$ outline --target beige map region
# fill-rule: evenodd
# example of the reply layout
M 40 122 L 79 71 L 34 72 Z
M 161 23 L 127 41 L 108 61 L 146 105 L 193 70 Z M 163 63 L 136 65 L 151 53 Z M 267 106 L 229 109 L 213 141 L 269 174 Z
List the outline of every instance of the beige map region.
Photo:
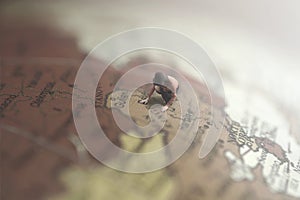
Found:
M 252 181 L 255 177 L 252 171 L 257 168 L 262 168 L 262 175 L 269 189 L 274 192 L 280 193 L 299 198 L 300 196 L 300 175 L 299 171 L 300 151 L 300 145 L 291 133 L 291 124 L 274 102 L 264 96 L 267 95 L 256 90 L 242 90 L 242 88 L 233 87 L 229 93 L 231 105 L 247 100 L 247 104 L 240 103 L 240 108 L 229 106 L 227 109 L 228 113 L 236 120 L 241 122 L 231 120 L 229 129 L 230 135 L 234 135 L 235 141 L 247 141 L 252 140 L 258 149 L 252 149 L 253 145 L 242 145 L 239 150 L 240 158 L 235 156 L 230 151 L 226 151 L 225 155 L 232 166 L 232 170 L 231 175 L 234 180 L 240 181 L 247 180 Z M 235 173 L 237 168 L 245 169 L 239 173 Z
M 250 181 L 248 182 L 243 182 L 237 185 L 236 185 L 228 179 L 226 184 L 222 180 L 221 183 L 215 182 L 216 185 L 223 183 L 224 190 L 229 190 L 231 184 L 238 188 L 241 188 L 240 193 L 233 188 L 235 196 L 230 192 L 229 198 L 247 198 L 251 199 L 262 198 L 284 198 L 279 194 L 273 194 L 271 191 L 267 192 L 269 190 L 267 185 L 264 185 L 263 169 L 258 166 L 254 171 L 243 166 L 242 154 L 241 156 L 238 149 L 247 145 L 245 141 L 250 141 L 251 147 L 256 147 L 249 150 L 256 152 L 260 152 L 263 150 L 278 157 L 278 159 L 282 158 L 284 153 L 281 147 L 278 144 L 266 145 L 270 143 L 268 139 L 256 137 L 252 139 L 248 137 L 242 127 L 237 125 L 238 123 L 231 120 L 229 116 L 227 118 L 226 129 L 215 148 L 209 157 L 203 160 L 195 159 L 194 164 L 199 169 L 195 169 L 194 173 L 199 174 L 202 170 L 210 174 L 211 169 L 215 174 L 221 175 L 223 171 L 213 170 L 215 165 L 223 169 L 227 168 L 230 175 L 230 170 L 235 170 L 231 174 L 235 173 L 237 177 L 231 176 L 232 179 L 236 181 Z M 191 148 L 177 163 L 181 163 L 180 161 L 186 157 L 194 156 L 196 158 L 199 150 L 200 149 L 201 137 L 206 128 L 211 127 L 209 122 L 205 120 L 208 113 L 203 111 L 203 113 L 200 124 L 201 123 L 198 136 Z M 136 104 L 137 100 L 144 98 L 144 94 L 142 92 L 136 91 L 130 100 L 130 104 L 133 104 L 136 112 L 136 116 L 132 113 L 136 121 L 142 120 L 136 118 L 141 118 L 147 121 L 147 112 L 146 106 Z M 207 176 L 202 174 L 200 179 L 193 180 L 188 187 L 194 187 L 195 197 L 191 197 L 191 199 L 196 198 L 196 196 L 213 187 L 212 185 L 203 186 L 202 182 L 211 183 L 215 179 L 203 181 L 203 178 Z M 214 194 L 207 199 L 214 198 L 224 198 L 228 193 L 224 191 L 221 188 L 219 192 L 210 192 Z M 150 143 L 158 145 L 159 148 L 164 145 L 162 136 L 157 138 L 152 138 Z M 126 136 L 121 139 L 130 147 L 134 143 L 134 139 Z M 184 177 L 179 177 L 182 183 L 191 181 L 190 179 L 186 180 L 186 176 L 190 170 L 187 167 L 187 170 L 182 171 Z M 119 105 L 118 99 L 111 100 L 109 94 L 108 99 L 108 105 L 115 103 Z M 247 174 L 247 169 L 248 171 L 249 177 L 238 180 L 238 174 Z M 125 96 L 126 91 L 115 91 L 120 96 Z M 174 127 L 167 127 L 167 132 L 175 132 Z M 176 163 L 167 168 L 172 170 L 176 170 Z M 234 138 L 230 135 L 234 133 L 238 134 L 240 138 Z M 171 107 L 170 113 L 177 109 L 177 105 Z M 150 145 L 146 146 L 144 150 L 150 151 L 151 149 Z M 143 142 L 135 144 L 142 150 L 144 149 L 139 146 Z M 243 185 L 249 185 L 250 189 L 246 187 L 243 191 Z M 188 165 L 189 161 L 183 161 L 184 165 Z M 202 169 L 209 166 L 209 173 L 206 169 Z M 236 128 L 240 128 L 240 132 L 236 132 Z M 209 177 L 213 178 L 215 176 L 211 174 Z M 184 167 L 179 164 L 180 168 L 186 168 Z M 179 187 L 184 191 L 186 188 Z M 257 189 L 261 192 L 256 193 Z M 238 162 L 239 157 L 242 159 Z M 240 142 L 244 140 L 244 144 Z M 179 194 L 183 194 L 180 190 Z M 285 197 L 289 199 L 293 197 Z M 242 137 L 241 133 L 245 134 Z M 173 116 L 169 115 L 171 119 Z M 182 196 L 177 199 L 183 198 Z M 261 188 L 262 186 L 266 189 Z

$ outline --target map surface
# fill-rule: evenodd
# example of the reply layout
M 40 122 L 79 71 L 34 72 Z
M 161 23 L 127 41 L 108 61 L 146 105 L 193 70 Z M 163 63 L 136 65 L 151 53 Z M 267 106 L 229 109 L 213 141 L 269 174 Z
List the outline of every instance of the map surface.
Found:
M 200 116 L 198 133 L 192 145 L 184 155 L 173 164 L 162 170 L 146 174 L 128 174 L 116 171 L 102 165 L 88 153 L 77 135 L 72 116 L 71 105 L 72 90 L 77 88 L 73 81 L 85 53 L 79 50 L 74 39 L 62 33 L 34 25 L 21 30 L 6 24 L 0 28 L 6 31 L 0 46 L 1 57 L 0 61 L 1 77 L 0 91 L 1 153 L 1 198 L 8 199 L 175 199 L 300 199 L 300 149 L 299 142 L 290 131 L 290 122 L 271 99 L 264 93 L 253 89 L 240 88 L 234 83 L 228 95 L 228 106 L 222 98 L 217 105 L 212 105 L 220 114 L 226 116 L 226 122 L 223 124 L 210 118 L 210 103 L 204 84 L 187 75 L 185 76 L 194 84 L 199 100 Z M 94 101 L 99 121 L 105 128 L 108 138 L 116 145 L 129 151 L 138 152 L 149 152 L 161 147 L 171 141 L 181 120 L 188 121 L 178 117 L 179 104 L 175 102 L 167 112 L 169 119 L 161 132 L 151 139 L 135 139 L 123 133 L 114 123 L 111 111 L 111 105 L 117 105 L 118 112 L 123 113 L 122 104 L 125 98 L 129 98 L 128 91 L 120 89 L 113 92 L 114 84 L 124 72 L 112 66 L 100 82 Z M 144 98 L 147 90 L 146 86 L 135 91 L 130 100 L 130 111 L 136 123 L 143 125 L 149 123 L 148 106 L 136 103 L 138 100 Z M 205 159 L 198 159 L 199 150 L 208 129 L 215 129 L 223 132 L 213 150 Z M 137 57 L 126 64 L 125 71 L 142 62 Z M 163 103 L 159 96 L 154 96 L 151 103 Z M 99 150 L 105 151 L 105 147 L 99 145 Z M 124 119 L 129 117 L 124 114 Z

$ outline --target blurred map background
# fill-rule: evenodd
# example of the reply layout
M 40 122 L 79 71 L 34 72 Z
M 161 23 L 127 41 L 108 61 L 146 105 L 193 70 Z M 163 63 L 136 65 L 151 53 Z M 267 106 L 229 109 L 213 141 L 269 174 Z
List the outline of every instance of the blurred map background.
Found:
M 298 124 L 300 111 L 298 104 L 300 93 L 298 86 L 300 71 L 299 65 L 300 33 L 298 8 L 300 4 L 296 1 L 275 2 L 270 0 L 260 1 L 240 1 L 234 0 L 222 1 L 150 1 L 66 1 L 54 2 L 44 0 L 40 1 L 0 1 L 0 67 L 1 175 L 1 199 L 196 199 L 300 199 L 300 137 Z M 226 99 L 218 105 L 214 105 L 220 113 L 226 115 L 226 123 L 222 126 L 208 120 L 209 113 L 206 108 L 210 103 L 203 98 L 200 104 L 203 112 L 196 141 L 182 158 L 168 168 L 147 174 L 126 174 L 108 168 L 92 158 L 79 141 L 74 125 L 71 110 L 71 97 L 76 72 L 85 56 L 90 51 L 99 43 L 111 35 L 130 29 L 143 26 L 151 26 L 172 29 L 187 35 L 203 47 L 219 69 L 224 83 Z M 109 105 L 112 86 L 106 83 L 102 88 L 96 101 L 100 113 L 105 113 L 107 117 L 98 116 L 109 132 L 109 138 L 117 145 L 136 151 L 144 151 L 161 146 L 166 139 L 163 133 L 149 141 L 135 141 L 121 134 L 118 128 L 108 125 L 112 123 Z M 216 146 L 206 159 L 201 160 L 197 157 L 203 135 L 208 128 L 222 129 L 222 135 Z M 200 98 L 207 95 L 203 90 L 203 83 L 191 73 L 186 72 L 189 79 L 197 82 Z M 123 59 L 120 65 L 132 66 L 141 62 L 133 57 Z M 122 74 L 115 65 L 107 74 L 116 79 Z M 145 106 L 137 105 L 142 114 L 148 112 Z M 144 115 L 136 118 L 144 123 Z M 137 92 L 137 97 L 142 98 L 144 94 Z

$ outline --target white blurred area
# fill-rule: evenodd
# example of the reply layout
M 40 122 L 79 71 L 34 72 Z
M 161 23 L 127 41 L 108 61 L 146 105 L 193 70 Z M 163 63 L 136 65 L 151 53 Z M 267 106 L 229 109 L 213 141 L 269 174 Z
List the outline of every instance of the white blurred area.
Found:
M 256 88 L 265 93 L 276 102 L 279 108 L 283 110 L 289 118 L 297 119 L 300 114 L 300 107 L 298 103 L 300 96 L 300 92 L 298 88 L 300 84 L 300 59 L 299 55 L 300 49 L 300 16 L 299 12 L 300 2 L 296 0 L 277 1 L 271 0 L 253 0 L 249 1 L 233 0 L 220 1 L 214 0 L 191 0 L 187 1 L 173 0 L 161 0 L 143 1 L 139 0 L 95 1 L 76 1 L 28 1 L 12 2 L 8 1 L 1 6 L 1 13 L 8 15 L 15 11 L 22 17 L 43 16 L 41 20 L 53 23 L 63 29 L 72 33 L 78 38 L 80 47 L 87 52 L 91 50 L 99 43 L 110 36 L 126 30 L 145 26 L 166 28 L 181 32 L 191 38 L 203 47 L 219 69 L 225 83 L 225 92 L 230 89 L 227 83 L 232 83 L 247 87 Z

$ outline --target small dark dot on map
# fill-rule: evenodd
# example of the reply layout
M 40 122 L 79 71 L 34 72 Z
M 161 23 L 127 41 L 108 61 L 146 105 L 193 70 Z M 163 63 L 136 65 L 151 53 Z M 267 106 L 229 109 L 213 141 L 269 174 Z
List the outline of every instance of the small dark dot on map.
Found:
M 60 108 L 54 107 L 53 110 L 60 112 L 62 111 Z
M 73 88 L 74 86 L 74 84 L 68 84 L 69 87 Z
M 203 127 L 206 129 L 210 128 L 209 127 L 209 126 L 205 124 Z

